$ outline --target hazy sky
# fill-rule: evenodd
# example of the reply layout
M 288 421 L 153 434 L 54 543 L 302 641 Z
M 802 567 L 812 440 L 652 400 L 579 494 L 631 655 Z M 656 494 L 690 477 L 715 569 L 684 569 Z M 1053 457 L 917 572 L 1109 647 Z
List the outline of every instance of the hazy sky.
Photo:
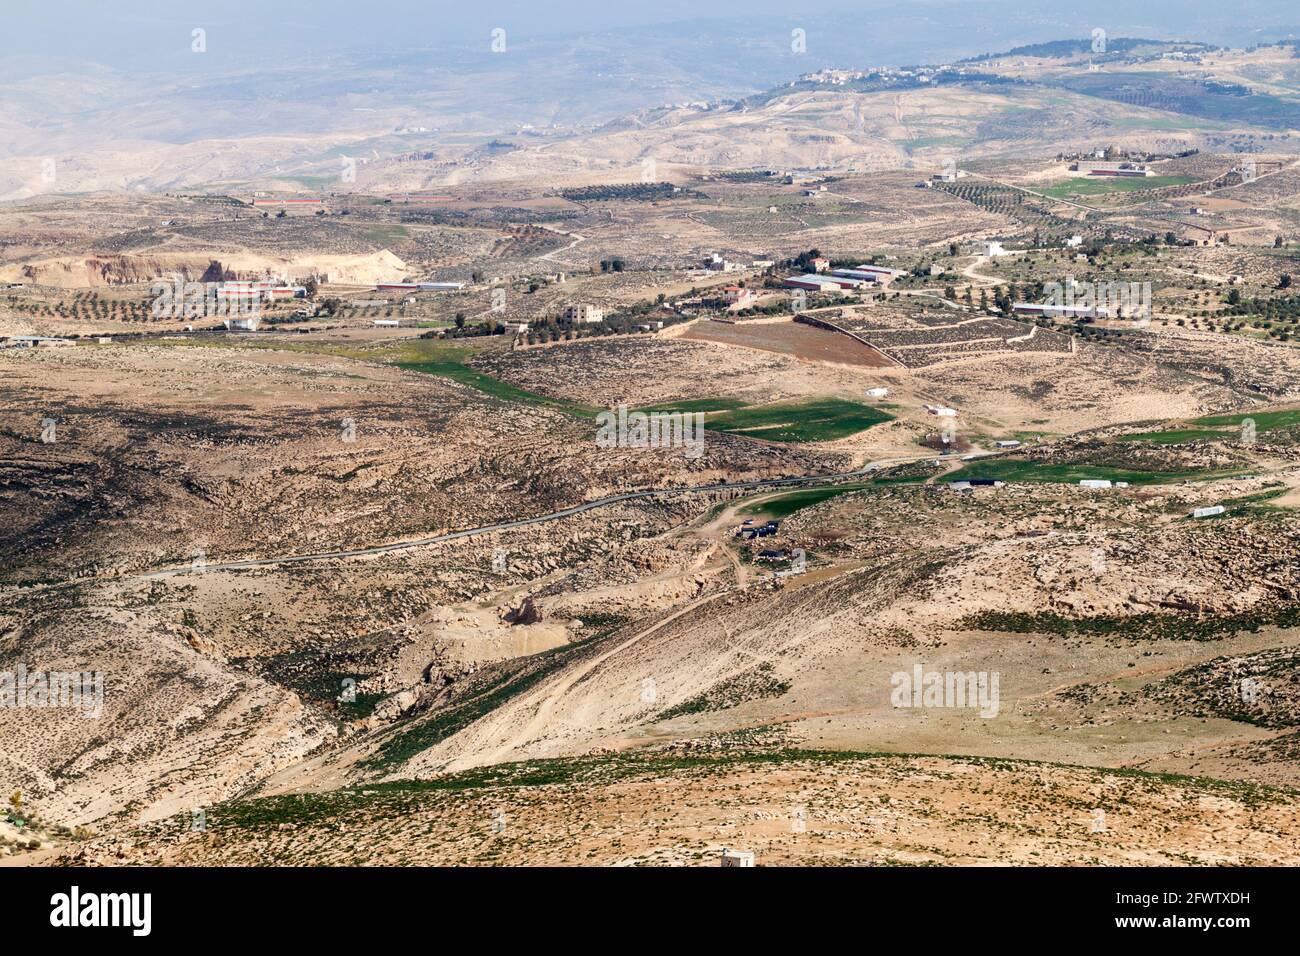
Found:
M 491 29 L 501 26 L 515 44 L 600 32 L 639 32 L 662 25 L 749 37 L 798 25 L 808 30 L 810 59 L 832 61 L 856 46 L 917 56 L 932 46 L 938 56 L 990 52 L 1017 43 L 1087 34 L 1093 26 L 1104 26 L 1112 36 L 1135 35 L 1243 44 L 1300 34 L 1300 4 L 1292 0 L 1089 0 L 888 0 L 652 0 L 312 0 L 3 0 L 5 29 L 0 32 L 0 57 L 21 58 L 29 69 L 42 59 L 58 69 L 81 63 L 98 63 L 149 73 L 189 52 L 191 29 L 206 29 L 210 51 L 224 53 L 209 64 L 270 63 L 320 52 L 354 49 L 486 48 Z

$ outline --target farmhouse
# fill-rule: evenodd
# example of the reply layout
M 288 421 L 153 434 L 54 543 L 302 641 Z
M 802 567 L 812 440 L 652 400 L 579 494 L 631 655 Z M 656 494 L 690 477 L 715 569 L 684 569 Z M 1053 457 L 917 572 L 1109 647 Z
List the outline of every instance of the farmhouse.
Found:
M 4 338 L 0 347 L 11 348 L 41 348 L 67 346 L 74 344 L 71 339 L 31 335 L 15 335 Z
M 604 309 L 588 304 L 568 303 L 561 308 L 558 318 L 577 324 L 592 324 L 601 322 L 604 317 Z
M 736 271 L 741 268 L 740 264 L 726 260 L 725 258 L 715 252 L 705 260 L 704 267 L 711 271 L 718 271 L 727 272 Z
M 742 304 L 749 301 L 754 298 L 754 293 L 749 289 L 735 285 L 730 285 L 725 287 L 721 291 L 721 300 L 728 305 L 733 305 Z

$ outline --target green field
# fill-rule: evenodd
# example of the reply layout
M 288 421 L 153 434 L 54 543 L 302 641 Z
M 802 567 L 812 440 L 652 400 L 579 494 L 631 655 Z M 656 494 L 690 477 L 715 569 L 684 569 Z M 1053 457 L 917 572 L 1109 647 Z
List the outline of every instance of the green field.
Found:
M 638 409 L 643 412 L 704 412 L 706 429 L 775 442 L 827 442 L 846 437 L 895 417 L 876 407 L 840 398 L 818 398 L 751 406 L 735 398 L 713 397 L 662 403 Z M 404 369 L 451 379 L 497 399 L 552 407 L 581 418 L 592 419 L 604 409 L 519 388 L 468 365 L 475 352 L 491 345 L 472 342 L 425 339 L 406 340 L 379 348 L 318 342 L 260 341 L 244 337 L 237 342 L 214 338 L 203 342 L 179 341 L 167 344 L 219 347 L 257 347 L 328 354 L 373 361 L 385 361 Z
M 1249 412 L 1205 417 L 1193 420 L 1193 424 L 1209 426 L 1230 426 L 1239 427 L 1246 418 L 1255 421 L 1257 433 L 1279 428 L 1300 425 L 1300 409 L 1283 409 L 1285 410 Z
M 406 226 L 398 224 L 374 224 L 365 226 L 363 234 L 366 239 L 377 244 L 386 245 L 398 244 L 409 238 L 409 230 Z
M 1127 442 L 1150 442 L 1160 444 L 1176 444 L 1193 441 L 1240 440 L 1242 422 L 1249 419 L 1254 421 L 1257 435 L 1272 430 L 1300 425 L 1300 409 L 1285 409 L 1281 410 L 1250 412 L 1208 416 L 1192 420 L 1193 427 L 1137 433 L 1120 436 L 1115 440 Z
M 894 417 L 874 407 L 845 399 L 825 398 L 749 406 L 738 400 L 720 397 L 684 400 L 653 405 L 637 410 L 644 412 L 704 413 L 706 429 L 777 442 L 821 442 L 838 440 Z M 602 409 L 567 400 L 548 397 L 513 386 L 466 364 L 473 351 L 472 347 L 422 341 L 406 345 L 395 362 L 399 367 L 452 379 L 496 398 L 554 407 L 583 418 L 594 418 Z
M 1060 184 L 1038 190 L 1047 196 L 1060 199 L 1075 196 L 1096 195 L 1115 192 L 1123 192 L 1177 185 L 1183 185 L 1194 182 L 1194 178 L 1183 176 L 1154 176 L 1142 178 L 1098 177 L 1073 178 Z
M 1169 472 L 1145 471 L 1084 464 L 1052 464 L 1034 461 L 1002 458 L 993 461 L 973 462 L 946 477 L 950 482 L 975 478 L 990 478 L 1007 481 L 1055 482 L 1076 484 L 1083 479 L 1104 479 L 1127 482 L 1134 485 L 1170 483 L 1185 480 L 1206 480 L 1237 473 L 1235 472 L 1192 470 Z
M 734 410 L 746 407 L 744 402 L 737 399 L 713 398 L 687 400 L 644 407 L 636 410 L 644 412 L 681 412 L 686 413 L 703 412 L 707 413 Z
M 726 409 L 712 414 L 706 413 L 706 427 L 712 430 L 776 442 L 824 442 L 837 440 L 892 419 L 891 415 L 869 405 L 837 398 L 823 398 Z
M 791 492 L 767 501 L 755 503 L 740 509 L 738 513 L 746 517 L 755 517 L 760 516 L 776 519 L 784 518 L 798 511 L 846 493 L 873 487 L 870 483 L 853 483 Z
M 1159 444 L 1177 444 L 1199 440 L 1220 440 L 1230 437 L 1231 433 L 1213 429 L 1203 428 L 1193 428 L 1154 432 L 1135 433 L 1116 437 L 1116 441 L 1125 442 L 1149 442 Z
M 582 417 L 593 417 L 601 410 L 562 399 L 551 398 L 513 386 L 490 375 L 478 371 L 465 364 L 465 359 L 473 350 L 466 348 L 444 348 L 436 357 L 398 360 L 395 364 L 401 368 L 446 378 L 471 387 L 490 396 L 506 400 L 554 407 Z

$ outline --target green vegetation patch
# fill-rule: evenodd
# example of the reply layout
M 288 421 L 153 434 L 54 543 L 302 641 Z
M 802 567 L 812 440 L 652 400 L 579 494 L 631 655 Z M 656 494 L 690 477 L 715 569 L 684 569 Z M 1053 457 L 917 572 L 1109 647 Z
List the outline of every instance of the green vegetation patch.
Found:
M 702 412 L 706 413 L 735 410 L 746 407 L 746 403 L 738 399 L 717 397 L 713 398 L 694 399 L 648 406 L 637 410 L 647 413 L 654 412 L 680 412 L 687 413 Z
M 656 404 L 638 410 L 646 412 L 704 412 L 706 429 L 775 442 L 817 442 L 836 441 L 895 417 L 875 406 L 833 397 L 780 402 L 763 405 L 751 405 L 734 398 L 715 397 Z
M 792 492 L 769 500 L 748 505 L 739 510 L 739 514 L 747 517 L 761 515 L 777 519 L 783 518 L 804 509 L 849 492 L 864 490 L 872 487 L 871 483 L 854 483 Z
M 792 687 L 791 682 L 777 679 L 774 673 L 774 664 L 765 661 L 748 671 L 714 685 L 704 692 L 664 711 L 658 715 L 658 719 L 665 720 L 687 715 L 729 709 L 751 700 L 780 697 Z
M 1191 177 L 1181 176 L 1119 177 L 1094 177 L 1073 178 L 1053 186 L 1039 190 L 1045 195 L 1055 198 L 1067 198 L 1071 196 L 1083 196 L 1132 191 L 1170 186 L 1185 185 L 1196 181 Z
M 1282 428 L 1300 425 L 1300 409 L 1286 409 L 1285 410 L 1257 411 L 1223 415 L 1209 416 L 1193 420 L 1193 424 L 1208 426 L 1231 426 L 1239 429 L 1245 419 L 1254 420 L 1257 433 Z
M 1186 480 L 1207 480 L 1231 475 L 1237 472 L 1198 470 L 1164 471 L 1148 471 L 1078 463 L 1051 463 L 1025 459 L 999 458 L 978 462 L 971 462 L 946 478 L 951 481 L 966 480 L 973 478 L 990 478 L 1007 481 L 1055 482 L 1075 484 L 1085 479 L 1102 479 L 1125 482 L 1134 485 L 1170 483 Z
M 1281 409 L 1207 416 L 1191 420 L 1191 427 L 1137 433 L 1119 436 L 1116 440 L 1122 442 L 1146 442 L 1158 444 L 1178 444 L 1194 441 L 1237 441 L 1241 439 L 1241 428 L 1244 421 L 1254 421 L 1256 435 L 1300 426 L 1300 409 Z
M 1144 696 L 1164 703 L 1179 713 L 1199 717 L 1219 717 L 1273 729 L 1300 727 L 1300 647 L 1272 648 L 1242 657 L 1221 657 L 1176 673 L 1145 688 Z
M 613 614 L 592 614 L 582 618 L 585 625 L 583 639 L 580 643 L 555 648 L 530 656 L 506 662 L 475 678 L 465 691 L 427 718 L 412 721 L 386 740 L 372 756 L 359 765 L 371 769 L 382 769 L 408 760 L 424 750 L 452 736 L 528 689 L 621 627 L 627 618 Z
M 535 760 L 477 768 L 429 780 L 406 780 L 365 784 L 326 793 L 285 795 L 231 801 L 220 805 L 207 815 L 208 828 L 212 832 L 273 830 L 285 826 L 318 825 L 337 829 L 348 814 L 364 814 L 369 822 L 406 815 L 432 794 L 483 790 L 580 785 L 595 788 L 634 778 L 679 773 L 717 774 L 733 768 L 797 766 L 803 764 L 840 766 L 869 762 L 895 768 L 913 759 L 939 756 L 958 764 L 983 767 L 1001 773 L 1045 766 L 1084 771 L 1102 780 L 1126 781 L 1143 788 L 1170 784 L 1203 795 L 1230 796 L 1252 806 L 1294 803 L 1297 794 L 1292 790 L 1253 783 L 1122 768 L 1079 767 L 1067 764 L 960 755 L 783 749 L 775 750 L 747 750 L 692 754 L 630 751 L 615 755 Z M 188 834 L 190 814 L 186 812 L 156 826 Z
M 1118 436 L 1116 440 L 1122 442 L 1145 442 L 1170 445 L 1196 441 L 1211 441 L 1222 440 L 1232 437 L 1230 433 L 1215 429 L 1203 428 L 1185 428 L 1165 431 L 1145 432 Z
M 838 397 L 785 402 L 728 410 L 706 417 L 706 427 L 713 430 L 776 442 L 823 442 L 839 440 L 891 419 L 891 415 L 872 406 Z
M 563 399 L 553 398 L 519 388 L 469 366 L 467 360 L 475 350 L 469 347 L 422 341 L 419 346 L 409 347 L 394 363 L 400 368 L 450 379 L 498 399 L 552 407 L 582 417 L 594 417 L 600 410 Z
M 1073 618 L 1050 612 L 1036 613 L 984 611 L 963 618 L 958 626 L 966 629 L 996 632 L 1044 634 L 1065 637 L 1102 637 L 1136 641 L 1155 640 L 1184 640 L 1207 641 L 1231 637 L 1240 632 L 1257 632 L 1264 627 L 1288 628 L 1300 626 L 1300 603 L 1289 603 L 1232 615 L 1202 615 L 1196 612 L 1152 612 L 1130 615 L 1101 615 Z

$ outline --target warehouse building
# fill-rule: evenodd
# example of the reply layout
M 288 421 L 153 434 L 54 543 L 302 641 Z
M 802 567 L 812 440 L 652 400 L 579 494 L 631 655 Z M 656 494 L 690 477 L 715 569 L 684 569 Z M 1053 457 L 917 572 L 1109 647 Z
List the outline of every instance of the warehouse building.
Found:
M 811 291 L 829 292 L 838 294 L 848 287 L 841 283 L 853 280 L 836 279 L 810 274 L 805 274 L 783 280 L 783 285 L 788 288 L 804 289 Z

